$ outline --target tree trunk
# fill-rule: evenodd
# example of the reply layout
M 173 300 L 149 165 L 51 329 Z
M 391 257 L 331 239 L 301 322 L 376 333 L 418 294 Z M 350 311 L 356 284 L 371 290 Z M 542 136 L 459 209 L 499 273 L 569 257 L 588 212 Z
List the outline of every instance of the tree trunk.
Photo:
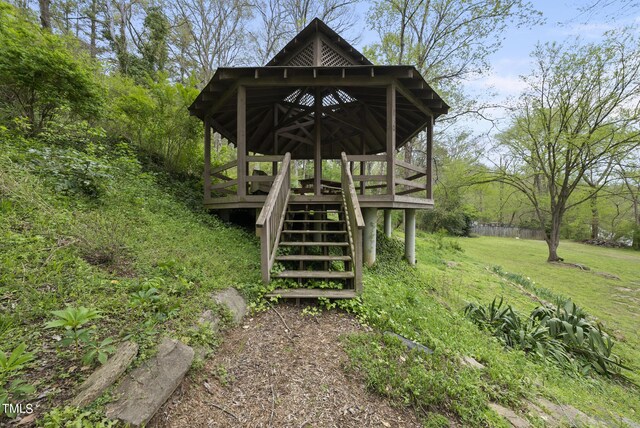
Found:
M 42 28 L 51 31 L 51 21 L 50 6 L 51 0 L 39 0 L 40 18 Z
M 549 252 L 547 262 L 554 262 L 563 261 L 563 259 L 557 255 L 557 250 L 559 245 L 560 237 L 560 227 L 562 219 L 561 215 L 552 215 L 551 230 L 547 233 L 546 240 L 548 247 Z
M 90 54 L 92 58 L 96 58 L 97 54 L 97 0 L 92 0 L 91 2 L 90 17 L 89 15 L 90 21 Z
M 591 214 L 592 214 L 591 221 L 591 239 L 594 240 L 598 239 L 599 235 L 599 213 L 597 203 L 597 194 L 594 194 L 590 200 Z
M 639 211 L 638 203 L 637 199 L 634 203 L 634 209 L 636 224 L 633 232 L 632 243 L 632 248 L 637 251 L 640 251 L 640 215 Z

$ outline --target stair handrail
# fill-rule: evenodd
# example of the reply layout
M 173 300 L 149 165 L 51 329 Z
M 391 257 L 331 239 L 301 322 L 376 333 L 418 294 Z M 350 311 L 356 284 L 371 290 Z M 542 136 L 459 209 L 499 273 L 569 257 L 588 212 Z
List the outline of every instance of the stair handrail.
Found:
M 284 221 L 291 192 L 291 182 L 290 167 L 291 155 L 288 151 L 284 156 L 281 168 L 275 179 L 256 222 L 256 227 L 261 239 L 261 266 L 263 283 L 270 283 L 270 273 L 274 263 L 278 244 Z
M 365 226 L 360 207 L 351 171 L 349 167 L 349 162 L 346 153 L 341 152 L 342 168 L 341 180 L 342 188 L 342 195 L 345 208 L 345 213 L 347 217 L 347 223 L 349 242 L 351 249 L 354 274 L 355 291 L 358 293 L 362 291 L 362 231 Z

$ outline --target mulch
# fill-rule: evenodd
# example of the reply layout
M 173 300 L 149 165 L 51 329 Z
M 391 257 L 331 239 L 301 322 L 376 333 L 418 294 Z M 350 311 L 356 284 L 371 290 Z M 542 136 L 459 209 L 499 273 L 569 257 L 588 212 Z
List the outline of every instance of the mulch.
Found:
M 340 336 L 365 331 L 352 316 L 335 311 L 325 311 L 315 316 L 303 314 L 304 306 L 281 304 L 244 321 L 241 325 L 225 332 L 222 345 L 205 363 L 204 369 L 196 371 L 185 380 L 150 423 L 151 427 L 403 427 L 422 427 L 412 408 L 393 405 L 383 397 L 368 391 L 361 380 L 345 373 L 344 368 L 348 358 L 342 347 Z

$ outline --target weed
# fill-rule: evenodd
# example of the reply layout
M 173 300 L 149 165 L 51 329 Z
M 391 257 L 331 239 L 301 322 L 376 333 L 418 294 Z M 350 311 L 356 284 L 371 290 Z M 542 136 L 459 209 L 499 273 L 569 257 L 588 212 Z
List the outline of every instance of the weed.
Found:
M 35 391 L 35 388 L 24 381 L 16 378 L 29 363 L 33 361 L 34 357 L 32 353 L 26 352 L 26 345 L 22 342 L 7 356 L 4 352 L 0 351 L 0 416 L 5 412 L 4 403 L 15 403 L 24 398 Z M 16 415 L 12 413 L 6 413 L 10 417 L 15 417 Z
M 81 349 L 85 347 L 86 351 L 82 358 L 84 365 L 90 365 L 97 359 L 101 364 L 105 364 L 109 355 L 115 352 L 112 338 L 106 338 L 99 342 L 93 339 L 95 331 L 90 328 L 81 328 L 90 321 L 100 318 L 100 314 L 98 311 L 84 307 L 68 307 L 63 310 L 51 311 L 58 318 L 46 323 L 46 328 L 59 328 L 61 327 L 65 329 L 65 335 L 61 342 L 61 346 L 67 346 L 74 345 L 75 358 L 79 358 Z
M 109 428 L 117 426 L 118 422 L 107 418 L 98 413 L 86 410 L 81 410 L 76 407 L 67 406 L 63 408 L 57 407 L 52 409 L 44 415 L 41 423 L 44 428 L 74 428 L 79 427 L 83 428 L 87 427 L 96 428 Z

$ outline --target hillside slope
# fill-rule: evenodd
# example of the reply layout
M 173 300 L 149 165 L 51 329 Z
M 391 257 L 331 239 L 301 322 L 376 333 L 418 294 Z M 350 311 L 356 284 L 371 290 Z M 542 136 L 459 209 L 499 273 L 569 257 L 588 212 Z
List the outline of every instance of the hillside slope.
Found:
M 79 357 L 72 346 L 63 346 L 64 328 L 46 328 L 44 324 L 54 318 L 53 311 L 82 306 L 99 311 L 100 317 L 87 323 L 96 339 L 134 337 L 141 345 L 140 359 L 144 359 L 162 335 L 173 336 L 187 343 L 212 347 L 218 339 L 205 332 L 195 331 L 191 328 L 205 306 L 211 306 L 210 294 L 213 290 L 234 286 L 247 290 L 259 280 L 259 245 L 253 235 L 241 229 L 227 225 L 198 208 L 200 195 L 188 184 L 173 182 L 163 175 L 144 171 L 134 153 L 125 145 L 101 146 L 92 144 L 81 146 L 46 144 L 0 134 L 0 350 L 7 354 L 23 343 L 34 358 L 27 370 L 15 376 L 34 386 L 40 408 L 44 409 L 61 404 L 69 397 L 73 386 L 88 374 Z

